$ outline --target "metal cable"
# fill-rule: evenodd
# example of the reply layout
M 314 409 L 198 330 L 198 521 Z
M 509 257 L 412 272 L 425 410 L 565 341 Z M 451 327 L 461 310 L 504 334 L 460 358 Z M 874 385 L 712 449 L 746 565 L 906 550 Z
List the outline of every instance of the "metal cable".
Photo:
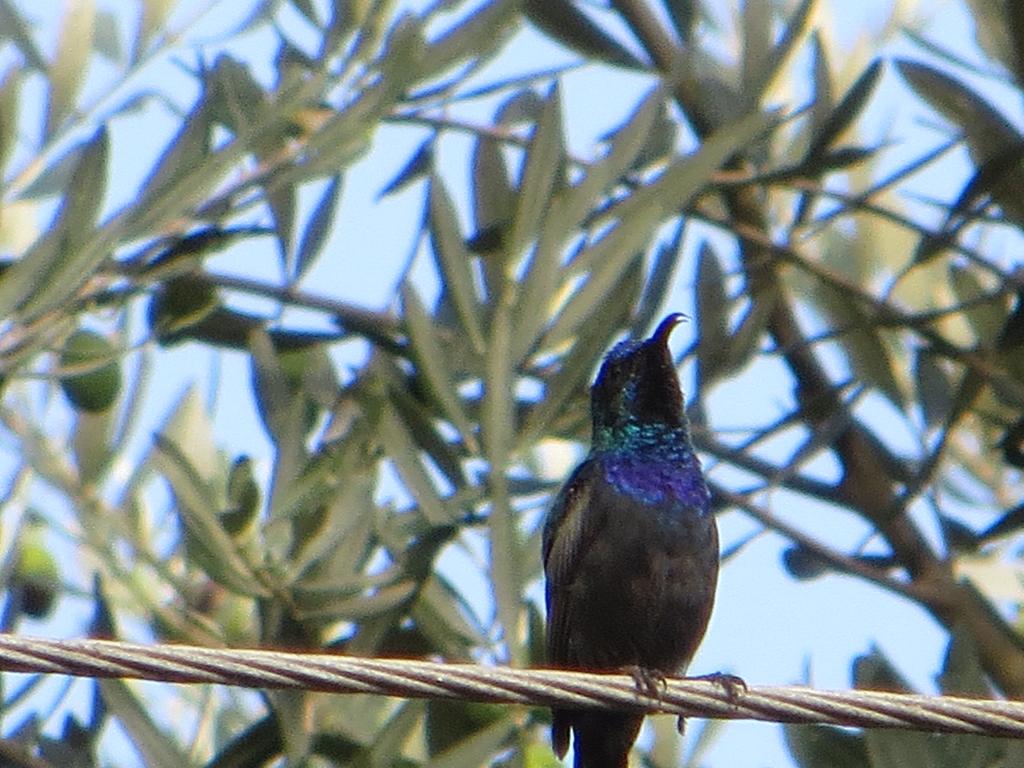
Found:
M 668 713 L 677 715 L 797 723 L 826 723 L 846 726 L 900 728 L 937 732 L 967 733 L 1024 738 L 1024 702 L 1015 702 L 860 691 L 827 691 L 801 687 L 750 687 L 708 679 L 666 679 L 651 696 L 628 675 L 530 669 L 257 650 L 215 649 L 189 646 L 147 645 L 97 640 L 51 640 L 0 634 L 0 671 L 59 674 L 96 678 L 128 678 L 180 683 L 209 683 L 258 688 L 292 688 L 335 693 L 365 693 L 414 698 L 447 698 L 483 702 L 575 708 L 597 708 Z

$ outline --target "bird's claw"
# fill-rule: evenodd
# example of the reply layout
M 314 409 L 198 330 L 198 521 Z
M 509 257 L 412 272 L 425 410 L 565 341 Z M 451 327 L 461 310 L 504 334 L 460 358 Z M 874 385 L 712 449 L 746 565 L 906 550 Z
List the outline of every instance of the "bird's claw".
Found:
M 715 672 L 715 673 L 687 678 L 693 680 L 702 680 L 714 683 L 723 688 L 730 703 L 734 705 L 739 698 L 741 692 L 745 693 L 748 688 L 746 682 L 739 676 L 721 672 Z
M 747 684 L 741 677 L 726 673 L 717 672 L 699 676 L 687 677 L 688 680 L 701 680 L 714 683 L 722 687 L 730 704 L 735 705 L 739 698 L 741 692 L 747 692 Z M 677 730 L 680 735 L 684 735 L 685 725 L 685 719 L 682 715 L 677 718 Z
M 660 700 L 662 694 L 667 688 L 666 676 L 658 670 L 646 668 L 636 665 L 629 665 L 622 670 L 631 676 L 638 691 L 653 699 Z

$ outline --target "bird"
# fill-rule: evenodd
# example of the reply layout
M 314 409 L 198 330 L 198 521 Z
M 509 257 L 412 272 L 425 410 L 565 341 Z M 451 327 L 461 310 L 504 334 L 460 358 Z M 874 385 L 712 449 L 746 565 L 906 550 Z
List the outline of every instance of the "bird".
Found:
M 604 359 L 591 390 L 592 439 L 589 453 L 564 483 L 547 513 L 542 541 L 547 617 L 546 650 L 550 667 L 597 672 L 631 672 L 639 685 L 684 672 L 706 631 L 713 605 L 719 564 L 718 534 L 708 489 L 691 438 L 678 377 L 668 344 L 673 329 L 687 317 L 675 312 L 667 316 L 647 340 L 628 339 L 613 346 Z M 552 713 L 551 745 L 560 759 L 567 753 L 572 732 L 575 768 L 626 768 L 630 751 L 642 725 L 643 715 L 608 711 L 555 709 Z

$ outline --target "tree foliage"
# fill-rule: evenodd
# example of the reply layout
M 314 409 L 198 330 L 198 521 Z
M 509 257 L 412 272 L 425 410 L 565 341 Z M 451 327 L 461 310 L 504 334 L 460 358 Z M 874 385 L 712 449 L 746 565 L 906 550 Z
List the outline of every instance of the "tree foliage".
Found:
M 149 0 L 136 16 L 69 2 L 49 54 L 26 7 L 0 0 L 0 44 L 8 62 L 0 77 L 0 329 L 0 429 L 3 435 L 4 630 L 27 631 L 71 605 L 92 613 L 73 632 L 130 639 L 540 664 L 541 609 L 526 596 L 539 577 L 539 516 L 558 480 L 543 464 L 552 449 L 588 440 L 587 385 L 601 353 L 623 332 L 642 333 L 682 294 L 694 306 L 691 414 L 720 512 L 737 511 L 788 541 L 781 562 L 797 583 L 836 571 L 875 584 L 931 614 L 951 635 L 941 690 L 1024 697 L 1024 648 L 1018 630 L 1020 586 L 1007 598 L 984 565 L 1018 576 L 1024 456 L 1024 273 L 1018 271 L 1024 140 L 1002 101 L 1019 103 L 1024 82 L 1024 17 L 1013 2 L 967 1 L 978 38 L 951 49 L 930 37 L 928 20 L 899 15 L 845 47 L 834 40 L 844 12 L 820 1 L 722 4 L 659 0 L 392 3 L 257 0 L 246 19 L 213 40 L 196 33 L 206 10 Z M 126 736 L 147 765 L 355 764 L 360 765 L 553 765 L 539 710 L 307 693 L 165 690 L 153 698 L 122 682 L 90 683 L 89 703 L 62 719 L 64 694 L 46 698 L 43 678 L 4 682 L 4 750 L 27 764 L 93 765 Z M 309 277 L 326 268 L 341 281 L 350 265 L 327 244 L 360 214 L 345 207 L 345 182 L 387 131 L 405 132 L 421 141 L 394 177 L 375 180 L 382 196 L 409 195 L 421 209 L 414 253 L 385 306 L 354 302 Z M 995 741 L 788 728 L 792 758 L 800 765 L 1017 765 L 1020 748 Z M 149 373 L 180 349 L 245 359 L 254 413 L 268 439 L 265 455 L 232 455 L 200 387 L 170 396 Z M 638 84 L 617 126 L 581 153 L 567 137 L 588 117 L 568 106 L 575 74 L 626 73 Z M 791 395 L 738 421 L 719 391 L 757 393 L 765 376 L 791 383 Z M 905 688 L 891 665 L 878 653 L 856 662 L 858 685 Z M 508 70 L 504 56 L 543 41 L 558 64 Z M 483 610 L 471 582 L 438 562 L 450 555 L 481 572 L 494 595 Z M 146 166 L 134 193 L 113 189 L 122 161 Z M 835 520 L 855 518 L 865 535 L 855 546 L 832 534 Z M 137 85 L 153 69 L 175 72 L 188 86 Z M 158 147 L 145 132 L 154 111 L 174 129 Z M 909 139 L 886 118 L 895 102 L 915 121 Z M 253 266 L 241 276 L 216 267 L 222 252 Z M 337 349 L 357 339 L 366 356 L 341 363 Z M 243 41 L 260 32 L 276 42 L 256 55 Z M 232 409 L 246 408 L 247 392 L 228 393 Z M 651 759 L 667 765 L 660 730 Z M 794 506 L 816 512 L 798 519 L 779 510 Z

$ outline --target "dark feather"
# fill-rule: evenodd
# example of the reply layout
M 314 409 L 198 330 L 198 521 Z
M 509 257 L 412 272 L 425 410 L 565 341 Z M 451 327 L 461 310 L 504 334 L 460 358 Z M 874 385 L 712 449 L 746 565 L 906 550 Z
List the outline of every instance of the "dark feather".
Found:
M 712 608 L 718 569 L 717 531 L 699 465 L 690 444 L 677 381 L 667 350 L 667 333 L 677 320 L 670 319 L 647 342 L 626 342 L 610 352 L 593 390 L 595 445 L 587 459 L 574 471 L 554 501 L 544 528 L 543 547 L 548 618 L 547 651 L 549 664 L 563 668 L 611 672 L 631 668 L 658 675 L 683 673 L 703 636 Z M 554 751 L 562 758 L 574 736 L 576 768 L 624 768 L 643 716 L 606 712 L 556 710 L 553 714 L 552 737 Z M 619 413 L 598 412 L 604 409 L 627 409 Z

